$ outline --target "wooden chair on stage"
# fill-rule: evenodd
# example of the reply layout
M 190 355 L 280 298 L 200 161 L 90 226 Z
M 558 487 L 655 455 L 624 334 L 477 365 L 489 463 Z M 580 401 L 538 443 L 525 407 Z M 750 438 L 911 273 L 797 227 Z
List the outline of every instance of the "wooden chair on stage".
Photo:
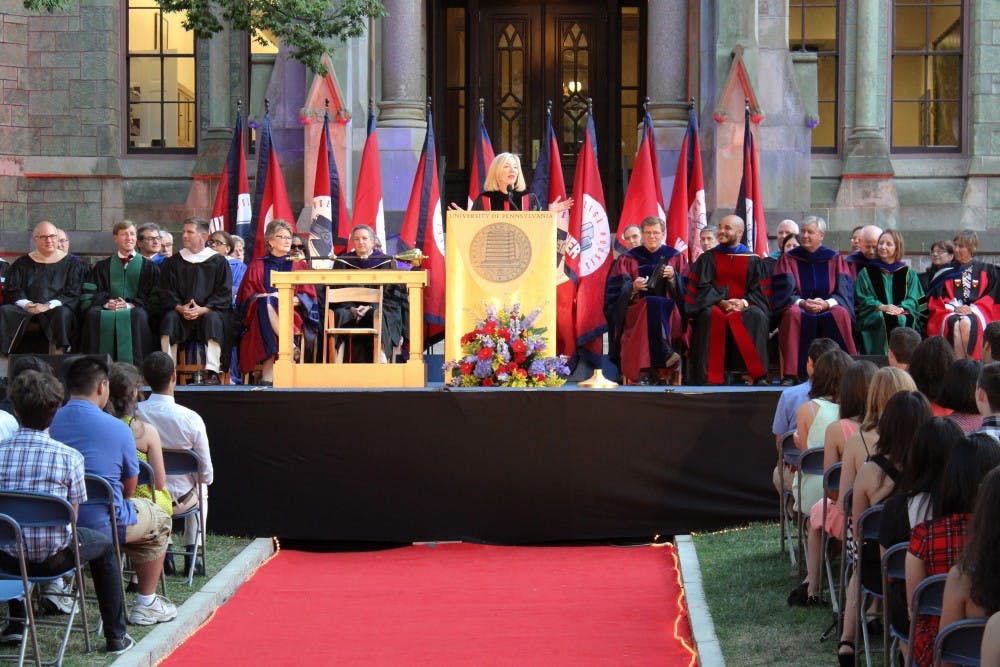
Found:
M 178 385 L 199 384 L 205 372 L 205 344 L 198 341 L 191 341 L 177 346 L 177 359 L 175 369 Z M 229 373 L 220 371 L 219 378 L 222 384 L 229 384 Z
M 383 289 L 379 287 L 348 287 L 327 289 L 324 309 L 325 315 L 323 363 L 343 362 L 343 339 L 339 351 L 337 336 L 371 336 L 373 341 L 373 360 L 384 363 L 382 348 L 382 325 Z M 336 322 L 336 314 L 331 307 L 345 302 L 368 304 L 373 308 L 373 321 L 371 327 L 337 327 Z

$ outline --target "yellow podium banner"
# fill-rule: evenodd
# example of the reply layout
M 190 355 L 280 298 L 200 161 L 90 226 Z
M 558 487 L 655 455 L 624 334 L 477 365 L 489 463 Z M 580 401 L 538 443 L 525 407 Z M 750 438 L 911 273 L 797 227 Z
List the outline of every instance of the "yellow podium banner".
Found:
M 485 317 L 485 304 L 491 304 L 498 308 L 520 304 L 521 312 L 526 314 L 536 308 L 543 309 L 535 325 L 546 330 L 543 336 L 547 346 L 547 356 L 556 355 L 556 217 L 554 212 L 488 211 L 449 211 L 447 219 L 446 250 L 447 286 L 445 328 L 445 361 L 458 360 L 461 355 L 461 337 L 475 328 L 476 321 Z

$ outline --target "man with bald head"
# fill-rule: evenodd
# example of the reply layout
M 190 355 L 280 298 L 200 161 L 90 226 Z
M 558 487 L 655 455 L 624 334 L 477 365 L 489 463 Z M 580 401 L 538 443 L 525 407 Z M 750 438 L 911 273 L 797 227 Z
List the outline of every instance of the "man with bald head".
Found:
M 869 225 L 861 228 L 860 232 L 859 249 L 851 253 L 844 258 L 847 263 L 853 277 L 857 279 L 858 272 L 872 261 L 877 259 L 877 250 L 878 240 L 884 231 L 876 225 Z
M 49 344 L 49 354 L 62 354 L 71 347 L 76 324 L 75 311 L 77 307 L 84 278 L 84 266 L 58 249 L 58 230 L 51 222 L 43 221 L 35 226 L 32 235 L 34 250 L 16 260 L 8 272 L 4 286 L 4 305 L 0 307 L 0 375 L 6 375 L 8 356 L 18 344 L 29 321 L 36 320 Z
M 833 340 L 843 349 L 853 355 L 857 353 L 853 337 L 854 297 L 854 279 L 844 259 L 834 250 L 822 245 L 826 229 L 826 222 L 818 216 L 809 216 L 803 220 L 799 234 L 801 245 L 786 252 L 777 262 L 772 279 L 773 296 L 772 309 L 780 316 L 779 343 L 783 358 L 783 384 L 794 384 L 798 377 L 805 376 L 806 353 L 812 340 L 818 337 L 826 337 Z
M 738 353 L 744 367 L 755 384 L 766 384 L 769 311 L 770 280 L 764 262 L 740 241 L 746 225 L 740 216 L 729 215 L 720 220 L 716 234 L 718 244 L 698 257 L 691 270 L 687 287 L 686 311 L 692 318 L 693 336 L 689 357 L 688 380 L 691 384 L 723 384 L 728 358 Z
M 782 252 L 781 250 L 784 239 L 790 235 L 799 233 L 799 226 L 794 220 L 788 219 L 784 219 L 778 225 L 776 231 L 776 243 L 777 249 L 769 255 L 770 258 L 776 260 L 781 256 Z

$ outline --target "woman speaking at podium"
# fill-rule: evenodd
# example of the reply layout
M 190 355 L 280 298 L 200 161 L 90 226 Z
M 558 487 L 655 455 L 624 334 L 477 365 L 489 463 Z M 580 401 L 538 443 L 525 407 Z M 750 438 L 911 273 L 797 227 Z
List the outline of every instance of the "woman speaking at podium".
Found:
M 539 211 L 541 207 L 536 195 L 528 190 L 524 178 L 519 157 L 511 153 L 500 153 L 494 158 L 487 171 L 483 186 L 483 190 L 473 203 L 472 210 L 489 211 Z M 563 212 L 571 208 L 573 204 L 572 197 L 562 201 L 560 196 L 548 205 L 548 211 Z M 456 210 L 463 210 L 453 202 L 449 209 Z

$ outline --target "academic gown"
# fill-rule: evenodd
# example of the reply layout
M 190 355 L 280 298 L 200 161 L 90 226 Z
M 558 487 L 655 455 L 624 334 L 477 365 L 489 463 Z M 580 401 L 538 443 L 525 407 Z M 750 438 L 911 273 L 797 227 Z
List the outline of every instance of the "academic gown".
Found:
M 403 285 L 384 285 L 381 320 L 382 330 L 382 347 L 387 359 L 391 360 L 394 347 L 401 345 L 405 338 L 409 319 L 408 293 Z M 339 256 L 334 263 L 334 270 L 353 270 L 362 269 L 393 270 L 397 268 L 395 261 L 389 256 L 379 251 L 374 252 L 368 258 L 362 259 L 353 250 Z M 337 327 L 372 327 L 375 314 L 371 310 L 360 320 L 356 321 L 350 309 L 361 304 L 350 302 L 344 302 L 333 307 Z M 353 363 L 366 363 L 374 360 L 371 341 L 357 336 L 343 336 L 348 346 L 344 358 Z
M 17 259 L 11 266 L 5 277 L 4 288 L 4 305 L 0 307 L 0 353 L 10 355 L 19 342 L 29 321 L 33 319 L 38 322 L 46 339 L 55 346 L 65 349 L 72 347 L 76 324 L 75 312 L 78 306 L 85 274 L 85 270 L 81 263 L 67 255 L 57 262 L 48 264 L 37 262 L 28 254 Z M 43 303 L 56 299 L 62 302 L 60 306 L 37 315 L 28 312 L 15 303 L 23 298 L 35 303 Z
M 182 343 L 192 338 L 201 342 L 215 340 L 222 348 L 223 370 L 227 370 L 229 359 L 230 335 L 229 319 L 232 308 L 231 270 L 225 257 L 209 249 L 195 255 L 183 249 L 163 261 L 161 266 L 160 299 L 164 313 L 160 325 L 160 335 L 169 335 L 171 344 Z M 186 304 L 193 299 L 198 305 L 209 307 L 210 311 L 196 320 L 188 322 L 176 312 L 175 307 Z
M 918 328 L 923 294 L 917 274 L 901 261 L 888 266 L 879 260 L 873 260 L 859 272 L 855 288 L 856 319 L 864 353 L 871 355 L 887 355 L 889 332 L 898 327 Z M 891 316 L 877 309 L 882 305 L 898 305 L 907 312 L 900 316 Z
M 535 194 L 531 192 L 514 190 L 509 198 L 507 192 L 493 191 L 484 191 L 473 201 L 473 210 L 503 211 L 508 210 L 526 210 L 537 211 L 541 209 L 540 204 Z
M 137 253 L 125 267 L 117 254 L 96 263 L 91 273 L 90 283 L 85 284 L 81 307 L 85 314 L 81 342 L 82 351 L 89 354 L 100 353 L 110 354 L 116 360 L 137 365 L 141 364 L 143 357 L 158 348 L 149 320 L 158 312 L 159 298 L 157 291 L 160 269 Z M 127 310 L 108 310 L 103 308 L 105 302 L 115 298 L 122 298 L 134 307 Z
M 993 295 L 997 282 L 997 271 L 995 267 L 975 259 L 963 265 L 954 264 L 949 271 L 939 273 L 929 290 L 927 302 L 929 314 L 927 336 L 943 335 L 950 343 L 953 339 L 955 324 L 961 316 L 953 314 L 957 305 L 969 305 L 972 310 L 968 354 L 975 359 L 981 359 L 980 341 L 984 328 L 996 318 L 995 310 L 997 306 Z
M 664 245 L 652 252 L 641 245 L 619 256 L 613 264 L 606 283 L 604 311 L 609 324 L 610 357 L 620 368 L 624 377 L 634 380 L 639 379 L 644 369 L 663 369 L 669 354 L 667 346 L 681 344 L 683 335 L 682 310 L 685 278 L 688 272 L 686 256 L 672 247 Z M 661 259 L 674 268 L 675 278 L 671 283 L 660 277 L 660 289 L 655 295 L 644 292 L 632 295 L 632 282 L 639 277 L 648 277 Z
M 810 342 L 818 337 L 827 337 L 838 343 L 842 349 L 853 355 L 857 354 L 853 336 L 854 298 L 854 281 L 845 259 L 829 247 L 821 246 L 811 253 L 801 246 L 788 251 L 777 262 L 772 279 L 772 309 L 780 314 L 779 345 L 783 355 L 783 375 L 806 376 L 806 359 Z M 833 299 L 836 305 L 818 314 L 807 313 L 796 301 L 810 298 Z
M 746 245 L 738 244 L 732 247 L 718 246 L 703 254 L 695 261 L 688 279 L 685 301 L 687 314 L 692 320 L 692 337 L 687 376 L 690 384 L 723 384 L 728 352 L 737 351 L 749 375 L 756 379 L 766 375 L 768 364 L 767 348 L 769 329 L 770 311 L 768 299 L 770 295 L 770 272 L 764 261 L 752 253 Z M 726 313 L 716 304 L 725 299 L 745 299 L 750 305 L 748 309 Z
M 844 257 L 844 259 L 852 276 L 856 282 L 859 272 L 868 265 L 870 261 L 862 251 L 858 250 L 851 253 Z
M 252 372 L 256 364 L 275 356 L 278 350 L 277 332 L 272 329 L 267 310 L 268 304 L 278 308 L 277 289 L 271 283 L 271 273 L 309 269 L 308 264 L 305 260 L 292 261 L 285 257 L 276 257 L 269 254 L 252 261 L 242 279 L 237 301 L 240 310 L 243 314 L 242 324 L 246 329 L 239 343 L 239 363 L 241 372 L 245 374 Z M 316 290 L 314 285 L 299 285 L 294 294 L 300 298 L 300 308 L 293 310 L 295 334 L 300 333 L 305 318 L 311 320 L 313 326 L 318 326 L 315 317 Z M 266 293 L 276 295 L 257 300 L 256 295 Z

